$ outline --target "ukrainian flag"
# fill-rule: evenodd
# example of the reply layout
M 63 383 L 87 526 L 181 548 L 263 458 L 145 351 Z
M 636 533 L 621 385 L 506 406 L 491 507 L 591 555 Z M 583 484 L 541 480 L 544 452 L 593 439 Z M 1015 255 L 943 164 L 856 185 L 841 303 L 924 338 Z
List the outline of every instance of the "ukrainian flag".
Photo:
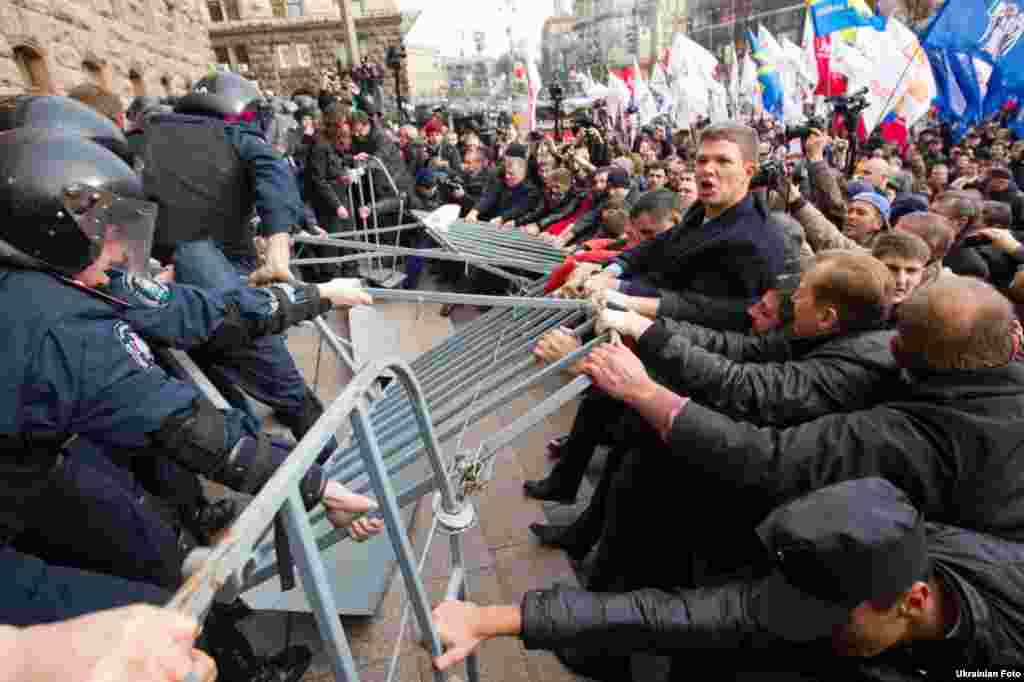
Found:
M 884 31 L 886 27 L 886 18 L 875 15 L 863 0 L 806 0 L 810 12 L 816 36 L 825 36 L 835 32 L 864 27 L 872 27 L 879 31 Z
M 784 98 L 781 78 L 771 57 L 756 36 L 748 29 L 747 36 L 750 47 L 750 54 L 757 67 L 758 80 L 761 87 L 761 93 L 765 112 L 781 120 L 783 115 L 783 104 Z

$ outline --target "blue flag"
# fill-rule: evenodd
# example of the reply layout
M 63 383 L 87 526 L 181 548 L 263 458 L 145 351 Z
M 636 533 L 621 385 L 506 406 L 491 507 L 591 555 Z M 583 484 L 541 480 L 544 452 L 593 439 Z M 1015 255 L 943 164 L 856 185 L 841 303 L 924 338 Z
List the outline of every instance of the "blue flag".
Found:
M 965 53 L 973 57 L 978 57 L 993 65 L 1001 73 L 1000 90 L 1007 92 L 1024 91 L 1024 42 L 1020 41 L 1024 34 L 1024 8 L 1021 0 L 948 0 L 925 29 L 922 47 L 935 48 Z
M 757 67 L 758 79 L 762 89 L 762 97 L 764 110 L 781 121 L 783 114 L 783 88 L 780 76 L 770 57 L 752 32 L 748 29 L 747 36 L 750 47 L 750 54 Z
M 926 51 L 935 78 L 937 93 L 935 101 L 940 117 L 951 124 L 954 143 L 958 142 L 970 126 L 985 117 L 984 108 L 985 93 L 972 56 L 963 52 L 931 48 Z
M 834 32 L 861 27 L 872 27 L 879 31 L 884 31 L 886 26 L 886 18 L 875 15 L 864 2 L 855 0 L 809 0 L 808 6 L 816 35 L 825 36 Z

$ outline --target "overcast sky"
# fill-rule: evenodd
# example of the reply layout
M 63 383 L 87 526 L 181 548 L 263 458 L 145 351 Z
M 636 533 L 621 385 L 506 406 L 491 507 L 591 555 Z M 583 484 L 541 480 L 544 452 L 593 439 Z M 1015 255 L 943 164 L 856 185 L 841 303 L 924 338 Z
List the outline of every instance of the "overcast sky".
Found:
M 485 54 L 496 57 L 509 49 L 506 31 L 508 16 L 504 0 L 474 0 L 456 3 L 449 0 L 397 0 L 401 11 L 419 9 L 424 11 L 408 38 L 408 43 L 439 48 L 445 56 L 457 55 L 458 45 L 454 37 L 456 31 L 463 30 L 468 37 L 476 30 L 486 32 Z M 552 0 L 520 0 L 517 21 L 512 31 L 525 35 L 537 50 L 542 24 L 552 14 Z

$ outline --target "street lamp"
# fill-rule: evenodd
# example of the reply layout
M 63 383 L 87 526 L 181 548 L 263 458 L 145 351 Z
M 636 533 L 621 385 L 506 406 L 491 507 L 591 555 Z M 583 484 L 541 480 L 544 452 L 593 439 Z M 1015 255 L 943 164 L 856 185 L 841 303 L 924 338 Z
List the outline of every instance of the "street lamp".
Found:
M 555 82 L 549 86 L 549 92 L 554 103 L 555 125 L 555 135 L 556 143 L 561 143 L 562 139 L 562 118 L 561 105 L 564 98 L 564 91 L 559 83 Z
M 337 46 L 334 51 L 334 55 L 336 59 L 336 66 L 339 89 L 344 79 L 344 73 L 348 70 L 346 69 L 347 61 L 347 54 L 343 46 Z
M 398 46 L 394 46 L 388 47 L 386 54 L 386 66 L 394 71 L 396 99 L 398 110 L 398 121 L 399 125 L 403 125 L 405 118 L 404 104 L 402 95 L 401 80 L 402 63 L 407 58 L 407 53 L 404 44 L 400 42 Z

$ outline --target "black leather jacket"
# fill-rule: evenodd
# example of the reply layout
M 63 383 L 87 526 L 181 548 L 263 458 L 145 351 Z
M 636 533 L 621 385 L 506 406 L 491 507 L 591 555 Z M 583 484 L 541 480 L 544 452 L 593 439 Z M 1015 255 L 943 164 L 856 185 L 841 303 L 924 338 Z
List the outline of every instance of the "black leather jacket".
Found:
M 741 420 L 767 425 L 794 424 L 830 414 L 866 408 L 881 402 L 900 388 L 900 374 L 890 350 L 890 341 L 894 334 L 880 322 L 867 330 L 809 338 L 794 338 L 786 332 L 752 335 L 719 331 L 684 322 L 662 319 L 650 327 L 639 340 L 637 352 L 646 365 L 666 386 L 699 402 Z
M 722 586 L 670 593 L 656 590 L 643 590 L 626 593 L 594 593 L 565 588 L 526 592 L 521 604 L 522 639 L 527 649 L 576 648 L 624 654 L 642 652 L 681 656 L 686 661 L 708 649 L 716 661 L 716 679 L 727 679 L 731 671 L 790 671 L 808 673 L 821 680 L 952 680 L 955 668 L 1019 667 L 1024 665 L 1024 545 L 951 526 L 929 523 L 928 538 L 933 567 L 946 586 L 955 589 L 961 607 L 959 623 L 949 639 L 895 647 L 874 658 L 841 658 L 832 654 L 829 641 L 798 645 L 786 642 L 759 628 L 751 606 L 761 583 L 757 580 L 729 583 Z M 722 656 L 722 651 L 744 650 L 742 656 Z

